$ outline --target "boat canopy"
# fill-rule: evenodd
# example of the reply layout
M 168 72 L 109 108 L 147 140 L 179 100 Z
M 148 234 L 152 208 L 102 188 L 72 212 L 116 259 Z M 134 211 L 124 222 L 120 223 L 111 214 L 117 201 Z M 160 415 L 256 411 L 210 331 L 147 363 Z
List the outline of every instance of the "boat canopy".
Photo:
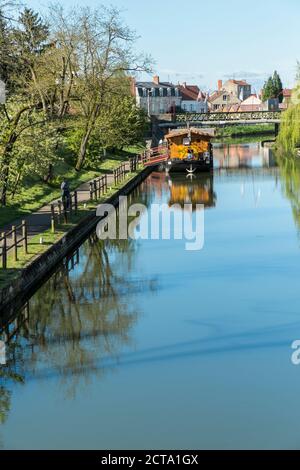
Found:
M 167 141 L 170 159 L 182 160 L 186 159 L 191 152 L 194 159 L 198 160 L 211 151 L 211 140 L 215 134 L 213 129 L 186 128 L 184 129 L 174 130 L 166 135 L 165 138 Z
M 184 129 L 178 129 L 170 131 L 166 136 L 165 134 L 165 139 L 170 140 L 171 140 L 177 137 L 191 136 L 194 135 L 199 138 L 202 136 L 206 138 L 208 137 L 213 138 L 215 135 L 215 131 L 214 129 L 210 129 L 190 128 L 186 128 Z

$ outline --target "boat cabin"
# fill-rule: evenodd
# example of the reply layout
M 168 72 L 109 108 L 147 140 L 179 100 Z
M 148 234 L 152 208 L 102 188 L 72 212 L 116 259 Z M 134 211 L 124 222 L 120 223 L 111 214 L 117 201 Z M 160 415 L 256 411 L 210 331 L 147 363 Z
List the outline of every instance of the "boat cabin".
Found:
M 208 129 L 188 128 L 186 129 L 181 129 L 172 131 L 165 136 L 167 142 L 169 153 L 169 158 L 172 160 L 201 160 L 210 156 L 212 150 L 211 141 L 214 136 L 214 129 Z

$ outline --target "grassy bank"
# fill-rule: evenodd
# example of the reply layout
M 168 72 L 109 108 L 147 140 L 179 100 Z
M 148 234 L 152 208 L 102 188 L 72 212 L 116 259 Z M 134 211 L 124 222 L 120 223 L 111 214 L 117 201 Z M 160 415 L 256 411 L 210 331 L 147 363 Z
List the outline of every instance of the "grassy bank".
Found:
M 256 124 L 254 125 L 244 125 L 246 126 L 239 125 L 225 126 L 221 128 L 217 128 L 216 137 L 220 138 L 227 137 L 239 137 L 248 136 L 265 135 L 269 135 L 274 134 L 275 130 L 273 124 Z
M 106 194 L 101 196 L 99 199 L 88 202 L 85 208 L 83 204 L 79 205 L 77 215 L 73 214 L 71 220 L 66 224 L 60 224 L 55 227 L 55 233 L 52 233 L 50 229 L 43 232 L 29 239 L 28 246 L 28 254 L 25 255 L 21 249 L 18 252 L 18 261 L 14 261 L 12 252 L 9 252 L 8 259 L 8 269 L 0 269 L 0 288 L 2 288 L 9 284 L 20 276 L 23 269 L 27 266 L 50 247 L 61 239 L 68 231 L 74 227 L 88 215 L 94 211 L 100 203 L 105 201 L 107 198 L 112 196 L 129 181 L 137 175 L 139 171 L 132 173 L 128 173 L 123 181 L 115 185 L 111 186 Z M 41 235 L 43 240 L 42 245 L 40 242 Z
M 21 218 L 39 209 L 56 198 L 60 197 L 60 187 L 63 177 L 66 177 L 72 190 L 76 189 L 81 184 L 103 174 L 110 172 L 117 167 L 132 154 L 138 153 L 142 151 L 142 147 L 135 146 L 116 153 L 107 155 L 104 159 L 91 165 L 87 166 L 78 172 L 74 169 L 74 165 L 69 156 L 65 156 L 53 169 L 53 181 L 49 184 L 44 182 L 36 176 L 28 177 L 23 181 L 14 198 L 10 196 L 6 207 L 1 207 L 0 212 L 0 227 L 10 223 L 17 219 Z

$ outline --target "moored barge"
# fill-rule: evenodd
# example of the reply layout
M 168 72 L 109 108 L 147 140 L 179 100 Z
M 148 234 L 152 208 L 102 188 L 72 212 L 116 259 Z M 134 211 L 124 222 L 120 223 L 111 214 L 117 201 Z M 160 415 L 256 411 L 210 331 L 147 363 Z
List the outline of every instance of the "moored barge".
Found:
M 203 172 L 210 172 L 213 168 L 213 153 L 211 141 L 214 136 L 214 130 L 210 129 L 187 128 L 172 131 L 165 136 L 168 150 L 168 158 L 165 162 L 165 168 L 169 173 L 178 172 L 188 174 Z

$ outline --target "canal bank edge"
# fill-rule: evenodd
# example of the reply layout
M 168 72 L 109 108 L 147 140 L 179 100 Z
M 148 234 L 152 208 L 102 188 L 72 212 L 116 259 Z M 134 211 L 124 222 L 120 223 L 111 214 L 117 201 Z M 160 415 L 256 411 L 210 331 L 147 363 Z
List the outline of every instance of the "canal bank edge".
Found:
M 101 217 L 97 217 L 93 211 L 62 237 L 59 241 L 55 243 L 47 250 L 34 260 L 25 268 L 17 279 L 15 279 L 9 284 L 0 289 L 0 316 L 3 316 L 4 310 L 10 310 L 10 305 L 13 300 L 15 307 L 17 298 L 19 299 L 18 304 L 20 306 L 36 288 L 50 276 L 58 265 L 70 252 L 74 251 L 95 228 Z M 119 205 L 119 196 L 129 195 L 152 171 L 152 167 L 146 167 L 129 181 L 113 195 L 105 200 L 104 203 L 112 204 L 115 208 Z

